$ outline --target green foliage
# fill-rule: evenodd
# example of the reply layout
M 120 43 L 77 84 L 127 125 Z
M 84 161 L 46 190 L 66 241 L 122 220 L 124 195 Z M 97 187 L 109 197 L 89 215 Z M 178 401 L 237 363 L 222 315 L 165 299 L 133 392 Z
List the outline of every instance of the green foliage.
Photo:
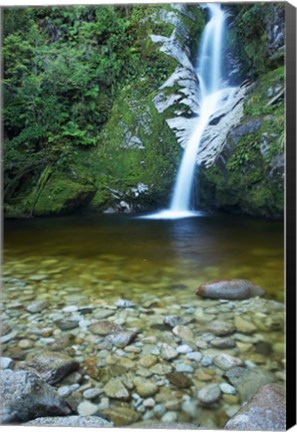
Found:
M 278 11 L 284 15 L 284 4 L 278 3 L 258 3 L 244 3 L 241 5 L 233 5 L 230 8 L 231 13 L 235 18 L 231 28 L 227 35 L 230 51 L 236 54 L 241 61 L 241 78 L 250 75 L 257 77 L 283 63 L 284 52 L 282 49 L 273 55 L 269 50 L 269 30 L 272 25 L 273 15 Z

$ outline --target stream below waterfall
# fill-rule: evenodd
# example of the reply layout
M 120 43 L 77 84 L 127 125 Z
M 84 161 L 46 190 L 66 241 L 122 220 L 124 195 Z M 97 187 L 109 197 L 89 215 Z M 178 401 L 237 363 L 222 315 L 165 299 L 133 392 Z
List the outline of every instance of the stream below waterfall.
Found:
M 185 422 L 211 429 L 222 428 L 261 384 L 271 382 L 284 383 L 284 290 L 283 223 L 219 214 L 163 221 L 116 215 L 90 215 L 5 221 L 3 279 L 4 283 L 1 345 L 2 355 L 16 362 L 50 355 L 50 364 L 61 353 L 79 362 L 79 373 L 75 372 L 56 384 L 57 392 L 81 415 L 104 415 L 118 427 L 134 424 L 144 427 L 144 421 L 157 421 L 165 423 Z M 241 301 L 217 300 L 198 297 L 194 293 L 196 287 L 211 280 L 223 278 L 246 278 L 263 287 L 266 292 L 263 298 L 256 297 Z M 243 364 L 241 369 L 245 375 L 231 385 L 225 377 L 231 367 Z
M 113 216 L 107 215 L 62 217 L 12 221 L 5 221 L 4 252 L 4 275 L 10 274 L 21 278 L 30 273 L 50 273 L 50 279 L 57 284 L 74 284 L 93 298 L 99 295 L 98 284 L 100 288 L 100 297 L 121 296 L 136 298 L 144 292 L 160 295 L 171 293 L 173 288 L 175 297 L 186 294 L 193 299 L 193 290 L 200 284 L 213 279 L 234 278 L 243 278 L 250 279 L 264 288 L 267 292 L 266 297 L 283 301 L 284 297 L 283 269 L 284 263 L 283 240 L 283 223 L 219 214 L 199 217 L 178 220 L 154 221 L 126 216 Z M 58 260 L 52 262 L 46 263 L 51 259 Z

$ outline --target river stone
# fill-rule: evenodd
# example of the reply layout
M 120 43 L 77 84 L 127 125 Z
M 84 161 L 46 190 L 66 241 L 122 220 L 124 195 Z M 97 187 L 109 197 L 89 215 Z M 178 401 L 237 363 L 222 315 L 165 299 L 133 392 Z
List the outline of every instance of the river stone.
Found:
M 161 357 L 165 360 L 171 360 L 177 357 L 178 357 L 178 353 L 173 347 L 166 343 L 163 343 L 161 347 Z
M 264 294 L 264 290 L 260 287 L 247 280 L 239 279 L 233 279 L 229 280 L 217 280 L 209 282 L 200 286 L 196 290 L 196 295 L 203 297 L 215 299 L 221 299 L 240 300 L 247 299 L 251 297 L 260 296 Z
M 208 405 L 212 404 L 216 402 L 220 399 L 221 394 L 220 387 L 216 384 L 208 384 L 200 389 L 198 392 L 197 396 L 199 401 L 204 405 Z
M 18 343 L 18 345 L 17 346 L 22 349 L 28 349 L 33 347 L 34 345 L 33 341 L 32 341 L 29 339 L 21 339 Z
M 193 352 L 190 352 L 186 354 L 186 358 L 193 361 L 197 362 L 201 362 L 199 361 L 201 360 L 203 356 L 202 353 L 201 353 L 197 351 Z
M 112 398 L 115 399 L 124 400 L 128 400 L 130 396 L 128 391 L 120 379 L 116 378 L 111 380 L 105 385 L 103 390 L 107 396 Z
M 10 324 L 9 326 L 7 323 L 1 322 L 1 335 L 3 336 L 10 332 L 11 330 Z
M 97 398 L 101 393 L 102 395 L 103 389 L 100 387 L 90 388 L 86 390 L 83 392 L 83 396 L 85 399 L 89 399 L 91 400 Z
M 58 327 L 63 331 L 71 330 L 76 328 L 79 326 L 79 322 L 77 320 L 69 319 L 58 319 L 53 322 L 58 326 L 56 327 Z
M 28 360 L 26 366 L 33 369 L 44 381 L 51 385 L 55 385 L 57 383 L 61 381 L 72 372 L 77 370 L 79 367 L 79 362 L 68 356 L 62 353 L 45 351 Z
M 221 383 L 220 386 L 221 392 L 225 394 L 232 395 L 236 394 L 236 389 L 234 387 L 227 383 Z
M 175 365 L 175 368 L 176 372 L 187 373 L 193 373 L 194 370 L 192 366 L 191 365 L 186 363 L 180 362 Z
M 3 344 L 8 342 L 14 339 L 15 339 L 18 334 L 19 333 L 15 330 L 10 331 L 12 332 L 7 333 L 4 335 L 0 337 L 0 344 Z
M 189 345 L 183 344 L 179 346 L 178 346 L 176 350 L 178 353 L 185 354 L 189 353 L 193 351 L 191 347 Z
M 124 331 L 119 331 L 115 333 L 111 334 L 106 337 L 106 340 L 110 342 L 115 346 L 119 348 L 123 348 L 125 347 L 134 340 L 138 333 L 137 331 L 130 331 L 122 330 Z
M 212 322 L 207 326 L 206 330 L 216 335 L 217 336 L 225 336 L 235 332 L 235 327 L 232 323 L 224 321 L 216 320 Z
M 224 353 L 219 355 L 214 358 L 214 364 L 218 367 L 223 370 L 227 370 L 242 364 L 242 362 L 240 358 L 234 357 L 228 354 Z
M 173 328 L 175 327 L 183 324 L 183 320 L 180 317 L 176 316 L 165 316 L 163 321 L 165 325 L 166 325 L 171 328 Z
M 93 334 L 98 335 L 104 336 L 108 335 L 113 332 L 122 330 L 122 327 L 119 326 L 107 320 L 101 320 L 89 326 L 89 329 Z
M 8 357 L 0 357 L 0 369 L 4 370 L 5 369 L 12 369 L 14 365 L 14 360 Z
M 99 320 L 104 320 L 104 319 L 109 317 L 113 315 L 114 315 L 115 310 L 105 309 L 101 309 L 103 310 L 99 310 L 94 313 L 94 318 L 98 319 Z
M 34 302 L 26 307 L 26 310 L 31 313 L 38 313 L 40 312 L 48 306 L 47 302 L 46 302 L 42 300 L 38 300 Z
M 148 381 L 142 381 L 144 382 L 140 382 L 136 387 L 136 391 L 141 397 L 146 398 L 152 396 L 153 396 L 157 393 L 159 389 L 157 385 Z
M 47 279 L 47 275 L 43 275 L 39 274 L 37 275 L 32 275 L 29 279 L 33 281 L 42 281 L 46 279 Z
M 77 410 L 78 414 L 82 416 L 90 416 L 95 414 L 98 410 L 98 406 L 88 401 L 83 401 L 78 405 Z
M 145 356 L 141 357 L 138 363 L 141 366 L 145 368 L 149 368 L 153 366 L 158 362 L 158 358 L 154 355 L 143 355 Z
M 150 368 L 150 370 L 153 374 L 160 375 L 166 375 L 170 373 L 171 373 L 172 369 L 171 365 L 163 364 L 158 363 Z
M 210 341 L 211 346 L 221 349 L 228 349 L 233 348 L 236 346 L 236 342 L 231 338 L 223 338 L 219 337 L 221 338 L 214 338 L 214 339 Z
M 177 413 L 174 411 L 168 411 L 162 416 L 161 421 L 164 423 L 174 423 L 177 419 Z
M 118 300 L 113 304 L 119 308 L 135 308 L 136 306 L 136 304 L 135 303 L 125 299 L 120 299 Z
M 24 426 L 46 426 L 69 427 L 92 428 L 100 428 L 113 427 L 112 423 L 100 417 L 96 416 L 86 416 L 72 415 L 74 416 L 58 417 L 41 417 L 31 421 L 24 424 Z
M 102 413 L 113 423 L 115 427 L 126 426 L 133 424 L 139 420 L 140 416 L 140 414 L 134 410 L 130 408 L 126 403 L 125 406 L 114 406 L 111 408 L 106 409 L 102 410 Z
M 13 371 L 8 369 L 0 372 L 0 380 L 1 384 L 0 388 L 1 402 L 1 406 L 0 423 L 3 424 L 25 422 L 41 416 L 62 415 L 70 415 L 71 411 L 70 407 L 58 395 L 55 389 L 41 380 L 38 376 L 30 372 L 22 370 Z
M 193 341 L 193 334 L 191 330 L 188 327 L 179 325 L 175 327 L 172 329 L 173 333 L 183 340 L 189 342 Z
M 239 394 L 241 398 L 242 402 L 246 401 L 252 397 L 257 391 L 260 387 L 274 382 L 275 378 L 273 374 L 269 372 L 253 368 L 254 369 L 249 369 L 239 366 L 231 368 L 224 375 L 228 380 L 235 388 Z
M 193 381 L 186 375 L 185 374 L 180 372 L 175 372 L 177 373 L 174 373 L 166 375 L 166 377 L 172 384 L 178 388 L 187 388 L 192 386 L 193 385 Z
M 67 305 L 69 306 L 65 306 L 62 310 L 63 312 L 70 313 L 77 312 L 78 310 L 78 306 L 74 305 Z
M 139 422 L 134 424 L 130 426 L 130 428 L 145 429 L 162 429 L 177 430 L 181 429 L 182 430 L 194 430 L 201 429 L 196 425 L 189 423 L 174 423 L 160 422 L 153 420 L 147 420 L 145 421 Z
M 225 425 L 225 429 L 230 430 L 278 430 L 276 431 L 286 430 L 286 407 L 285 388 L 277 384 L 268 384 L 261 387 L 255 395 L 244 405 L 240 409 Z
M 237 330 L 242 333 L 250 334 L 255 332 L 257 329 L 257 328 L 249 319 L 249 321 L 241 317 L 242 316 L 236 315 L 238 316 L 235 316 L 234 322 Z
M 145 355 L 150 355 L 159 356 L 160 354 L 160 349 L 155 345 L 148 344 L 144 345 L 142 349 L 142 353 Z
M 143 401 L 143 406 L 147 408 L 153 408 L 155 406 L 155 402 L 153 398 L 148 398 Z

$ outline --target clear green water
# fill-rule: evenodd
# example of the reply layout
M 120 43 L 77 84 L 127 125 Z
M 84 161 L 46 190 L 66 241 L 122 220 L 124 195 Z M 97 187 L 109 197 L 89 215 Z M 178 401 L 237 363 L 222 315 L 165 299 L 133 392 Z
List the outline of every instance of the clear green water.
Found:
M 284 241 L 283 224 L 279 222 L 259 220 L 244 217 L 216 214 L 194 218 L 178 220 L 154 220 L 138 219 L 132 216 L 104 215 L 80 216 L 11 221 L 6 221 L 4 225 L 4 275 L 19 278 L 33 274 L 48 274 L 54 286 L 72 285 L 78 287 L 92 299 L 123 296 L 134 301 L 145 292 L 160 296 L 174 293 L 177 299 L 186 292 L 191 297 L 195 288 L 200 284 L 214 279 L 233 278 L 244 278 L 249 279 L 266 289 L 266 297 L 280 301 L 284 300 Z

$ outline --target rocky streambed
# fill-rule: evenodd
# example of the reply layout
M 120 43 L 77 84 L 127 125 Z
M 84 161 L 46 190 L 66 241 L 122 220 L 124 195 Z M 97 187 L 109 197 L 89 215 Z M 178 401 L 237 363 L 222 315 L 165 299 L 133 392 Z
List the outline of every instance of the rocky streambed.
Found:
M 48 274 L 28 274 L 21 279 L 4 276 L 4 287 L 1 341 L 2 423 L 71 426 L 109 427 L 116 426 L 191 428 L 227 428 L 247 429 L 246 415 L 242 415 L 242 410 L 250 410 L 249 429 L 285 429 L 284 387 L 285 383 L 284 322 L 284 305 L 275 301 L 249 295 L 258 295 L 260 290 L 247 290 L 243 299 L 241 286 L 238 301 L 234 285 L 232 298 L 207 298 L 208 287 L 203 286 L 203 297 L 184 289 L 183 294 L 175 295 L 174 290 L 158 297 L 151 294 L 143 294 L 135 301 L 129 300 L 129 287 L 125 298 L 112 295 L 108 298 L 89 298 L 77 287 L 69 286 L 50 294 Z M 258 411 L 253 410 L 253 397 Z M 271 408 L 275 415 L 271 421 Z M 262 410 L 258 401 L 259 397 L 262 402 Z

